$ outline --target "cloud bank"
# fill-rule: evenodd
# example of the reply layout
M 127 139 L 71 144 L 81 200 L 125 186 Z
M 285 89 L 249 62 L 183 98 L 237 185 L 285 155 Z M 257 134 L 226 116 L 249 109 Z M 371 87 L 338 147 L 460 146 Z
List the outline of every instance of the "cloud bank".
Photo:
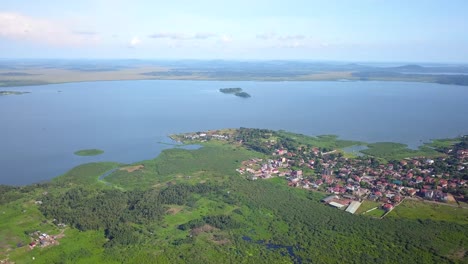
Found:
M 46 44 L 57 46 L 78 46 L 96 43 L 98 39 L 96 32 L 82 31 L 74 31 L 68 27 L 62 21 L 55 21 L 27 16 L 18 13 L 0 12 L 0 38 Z

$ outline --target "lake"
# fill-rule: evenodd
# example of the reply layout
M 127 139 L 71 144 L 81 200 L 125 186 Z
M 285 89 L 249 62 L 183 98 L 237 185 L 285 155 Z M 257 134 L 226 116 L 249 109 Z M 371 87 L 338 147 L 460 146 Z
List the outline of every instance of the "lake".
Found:
M 212 129 L 247 127 L 281 129 L 310 135 L 335 134 L 342 138 L 369 142 L 388 141 L 405 143 L 415 147 L 434 138 L 453 137 L 468 133 L 468 87 L 422 83 L 388 82 L 265 82 L 211 81 L 112 81 L 108 82 L 89 82 L 7 88 L 0 90 L 32 92 L 24 95 L 0 96 L 0 167 L 0 184 L 22 185 L 51 179 L 82 163 L 97 161 L 114 161 L 128 163 L 154 158 L 163 150 L 172 146 L 157 142 L 170 142 L 166 135 L 175 133 L 201 131 Z M 253 97 L 247 99 L 220 93 L 218 88 L 241 87 Z M 106 152 L 100 156 L 84 157 L 74 155 L 75 150 L 100 148 Z

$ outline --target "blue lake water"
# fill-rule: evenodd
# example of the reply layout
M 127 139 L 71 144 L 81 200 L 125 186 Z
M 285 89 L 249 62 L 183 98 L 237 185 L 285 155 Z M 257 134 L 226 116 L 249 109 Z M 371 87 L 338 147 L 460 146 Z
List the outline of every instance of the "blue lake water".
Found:
M 79 164 L 95 161 L 114 161 L 128 163 L 154 158 L 164 149 L 173 147 L 157 142 L 169 142 L 167 134 L 225 128 L 250 127 L 288 130 L 309 135 L 335 134 L 343 138 L 370 142 L 387 141 L 406 143 L 413 147 L 435 138 L 453 137 L 468 133 L 468 87 L 421 83 L 387 82 L 255 82 L 181 81 L 114 81 L 110 82 L 89 82 L 8 88 L 1 90 L 28 91 L 32 93 L 22 95 L 0 96 L 0 184 L 12 184 L 21 185 L 50 179 L 63 173 Z M 253 97 L 247 99 L 220 93 L 218 88 L 241 87 Z M 105 151 L 104 155 L 89 157 L 74 156 L 73 151 L 88 148 L 98 148 Z

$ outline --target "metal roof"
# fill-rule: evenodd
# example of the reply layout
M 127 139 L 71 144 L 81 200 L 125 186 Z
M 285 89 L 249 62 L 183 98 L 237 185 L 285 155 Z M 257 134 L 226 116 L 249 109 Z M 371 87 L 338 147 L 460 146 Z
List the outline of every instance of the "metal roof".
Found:
M 340 204 L 335 202 L 330 202 L 329 205 L 339 208 L 341 208 L 345 206 L 345 205 Z
M 361 205 L 361 203 L 357 201 L 352 201 L 351 203 L 345 211 L 350 213 L 354 214 Z

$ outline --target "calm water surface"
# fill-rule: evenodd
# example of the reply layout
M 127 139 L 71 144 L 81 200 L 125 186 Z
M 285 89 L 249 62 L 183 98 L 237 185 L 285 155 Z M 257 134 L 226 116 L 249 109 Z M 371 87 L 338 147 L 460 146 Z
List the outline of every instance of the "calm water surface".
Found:
M 8 88 L 2 90 L 31 91 L 30 95 L 0 96 L 0 184 L 26 184 L 50 179 L 63 173 L 79 164 L 95 161 L 114 161 L 128 163 L 155 157 L 163 150 L 172 146 L 157 143 L 167 141 L 168 134 L 232 127 L 250 127 L 288 130 L 309 135 L 335 134 L 343 138 L 370 142 L 387 141 L 406 143 L 413 147 L 434 138 L 452 137 L 468 133 L 468 87 L 420 83 L 386 82 L 228 82 L 206 81 L 115 81 L 111 82 L 91 82 Z M 241 87 L 253 97 L 246 99 L 220 93 L 218 88 Z M 103 155 L 92 157 L 74 156 L 73 151 L 87 148 L 98 148 L 106 151 Z

